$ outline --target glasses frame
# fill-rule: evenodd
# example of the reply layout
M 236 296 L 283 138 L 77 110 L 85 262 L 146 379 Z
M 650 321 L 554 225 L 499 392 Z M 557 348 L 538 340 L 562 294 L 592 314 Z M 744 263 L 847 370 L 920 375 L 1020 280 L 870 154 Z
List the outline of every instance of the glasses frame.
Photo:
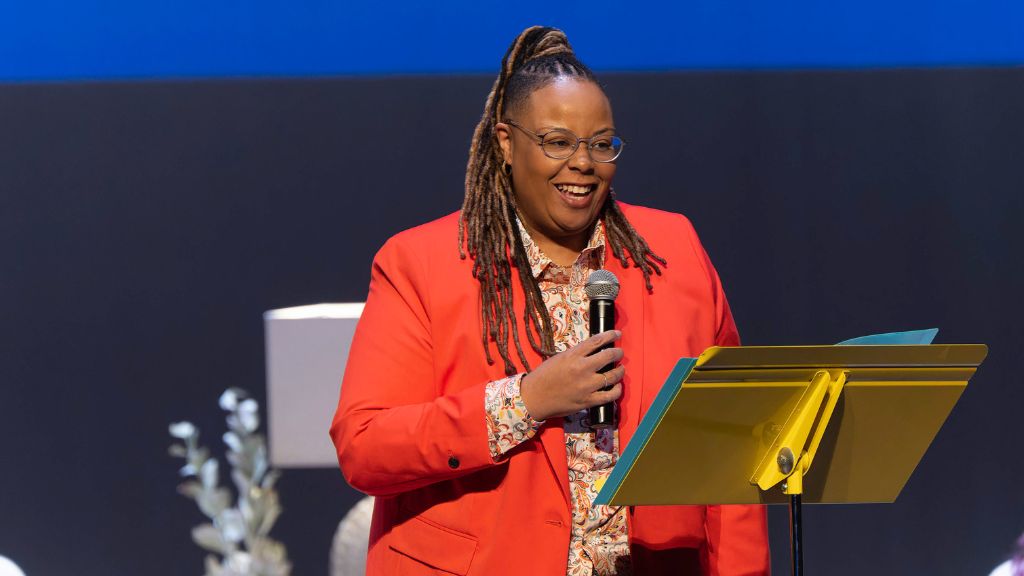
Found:
M 591 160 L 596 163 L 610 163 L 616 161 L 621 155 L 623 148 L 629 143 L 616 132 L 609 134 L 602 134 L 586 138 L 580 138 L 571 132 L 566 130 L 556 129 L 543 133 L 537 133 L 522 126 L 511 120 L 505 120 L 504 123 L 511 125 L 540 139 L 537 144 L 541 146 L 542 151 L 547 157 L 558 160 L 566 160 L 572 157 L 576 152 L 581 142 L 587 141 L 587 153 Z M 553 132 L 570 136 L 576 141 L 571 152 L 563 158 L 555 157 L 548 153 L 543 144 L 545 137 Z M 598 138 L 604 136 L 612 136 L 619 139 L 622 143 L 617 154 L 612 158 L 608 160 L 597 160 L 593 155 L 591 148 L 591 143 L 594 138 Z

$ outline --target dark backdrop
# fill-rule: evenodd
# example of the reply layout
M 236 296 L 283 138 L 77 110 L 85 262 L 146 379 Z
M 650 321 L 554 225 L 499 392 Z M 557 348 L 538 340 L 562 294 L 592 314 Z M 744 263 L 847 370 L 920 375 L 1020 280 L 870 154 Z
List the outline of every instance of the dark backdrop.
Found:
M 192 503 L 175 493 L 177 461 L 167 456 L 167 423 L 186 418 L 198 423 L 217 452 L 223 425 L 216 399 L 226 386 L 247 387 L 261 402 L 265 399 L 262 312 L 276 307 L 365 299 L 372 256 L 391 234 L 459 209 L 468 143 L 493 79 L 482 76 L 296 80 L 0 85 L 0 553 L 14 558 L 30 576 L 199 574 L 203 553 L 190 541 L 189 528 L 203 519 Z M 940 327 L 938 342 L 987 343 L 991 352 L 895 505 L 806 507 L 807 570 L 827 574 L 983 574 L 1000 562 L 1024 527 L 1020 417 L 1024 396 L 1016 380 L 1024 273 L 1024 68 L 805 72 L 634 74 L 604 75 L 620 131 L 630 140 L 615 185 L 622 200 L 686 214 L 692 219 L 722 278 L 746 344 L 825 344 L 875 332 Z M 287 544 L 298 575 L 326 575 L 330 538 L 338 520 L 359 497 L 335 470 L 288 470 L 280 483 L 285 513 L 273 534 Z M 785 508 L 771 512 L 775 572 L 788 572 Z

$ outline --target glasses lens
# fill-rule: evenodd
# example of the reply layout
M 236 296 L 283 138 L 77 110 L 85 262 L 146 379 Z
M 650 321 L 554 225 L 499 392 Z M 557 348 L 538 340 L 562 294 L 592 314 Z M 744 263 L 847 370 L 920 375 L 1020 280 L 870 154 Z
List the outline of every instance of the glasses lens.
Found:
M 569 158 L 575 150 L 577 145 L 577 141 L 576 137 L 568 133 L 557 131 L 546 134 L 542 143 L 544 152 L 549 156 L 556 159 L 562 159 Z
M 621 152 L 623 143 L 621 139 L 613 135 L 593 137 L 590 141 L 590 152 L 593 159 L 599 162 L 607 162 L 615 159 Z

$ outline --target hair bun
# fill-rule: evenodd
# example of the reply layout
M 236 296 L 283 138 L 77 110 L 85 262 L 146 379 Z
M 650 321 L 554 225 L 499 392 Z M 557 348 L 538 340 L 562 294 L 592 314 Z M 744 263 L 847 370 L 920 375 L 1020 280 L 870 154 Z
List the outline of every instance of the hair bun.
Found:
M 550 28 L 534 27 L 540 31 L 535 41 L 527 45 L 526 56 L 526 62 L 544 56 L 562 53 L 566 53 L 574 56 L 574 52 L 565 34 L 560 29 Z
M 535 26 L 523 31 L 512 44 L 509 48 L 503 60 L 503 68 L 509 74 L 530 60 L 554 54 L 565 53 L 574 56 L 574 52 L 565 34 L 559 28 Z

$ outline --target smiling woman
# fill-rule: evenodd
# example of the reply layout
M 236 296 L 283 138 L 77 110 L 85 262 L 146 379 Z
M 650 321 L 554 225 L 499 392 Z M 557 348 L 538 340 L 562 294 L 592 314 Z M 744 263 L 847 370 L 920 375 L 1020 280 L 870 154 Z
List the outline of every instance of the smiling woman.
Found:
M 768 574 L 765 511 L 750 506 L 610 507 L 593 505 L 594 499 L 676 360 L 714 346 L 738 345 L 739 339 L 719 278 L 685 217 L 618 203 L 611 186 L 625 142 L 615 129 L 611 105 L 596 77 L 577 58 L 560 30 L 536 27 L 524 31 L 510 46 L 472 142 L 462 211 L 395 236 L 379 251 L 373 266 L 369 296 L 354 339 L 331 432 L 343 472 L 352 486 L 376 497 L 367 563 L 367 574 L 493 574 L 513 571 L 534 574 Z M 585 282 L 590 272 L 611 267 L 622 280 L 614 311 L 622 330 L 590 335 Z M 586 408 L 617 401 L 614 428 L 590 428 Z M 615 361 L 617 368 L 601 374 L 601 368 Z
M 597 163 L 589 144 L 596 141 L 601 154 L 607 155 L 609 132 L 615 132 L 610 103 L 601 88 L 593 82 L 570 79 L 557 79 L 550 84 L 532 93 L 528 105 L 516 114 L 522 122 L 544 132 L 539 134 L 511 120 L 496 125 L 496 133 L 506 165 L 510 165 L 516 201 L 525 226 L 541 250 L 559 265 L 571 265 L 586 245 L 592 227 L 605 203 L 616 169 L 615 156 Z M 574 131 L 590 136 L 581 148 Z M 512 126 L 520 129 L 514 133 L 509 132 Z

